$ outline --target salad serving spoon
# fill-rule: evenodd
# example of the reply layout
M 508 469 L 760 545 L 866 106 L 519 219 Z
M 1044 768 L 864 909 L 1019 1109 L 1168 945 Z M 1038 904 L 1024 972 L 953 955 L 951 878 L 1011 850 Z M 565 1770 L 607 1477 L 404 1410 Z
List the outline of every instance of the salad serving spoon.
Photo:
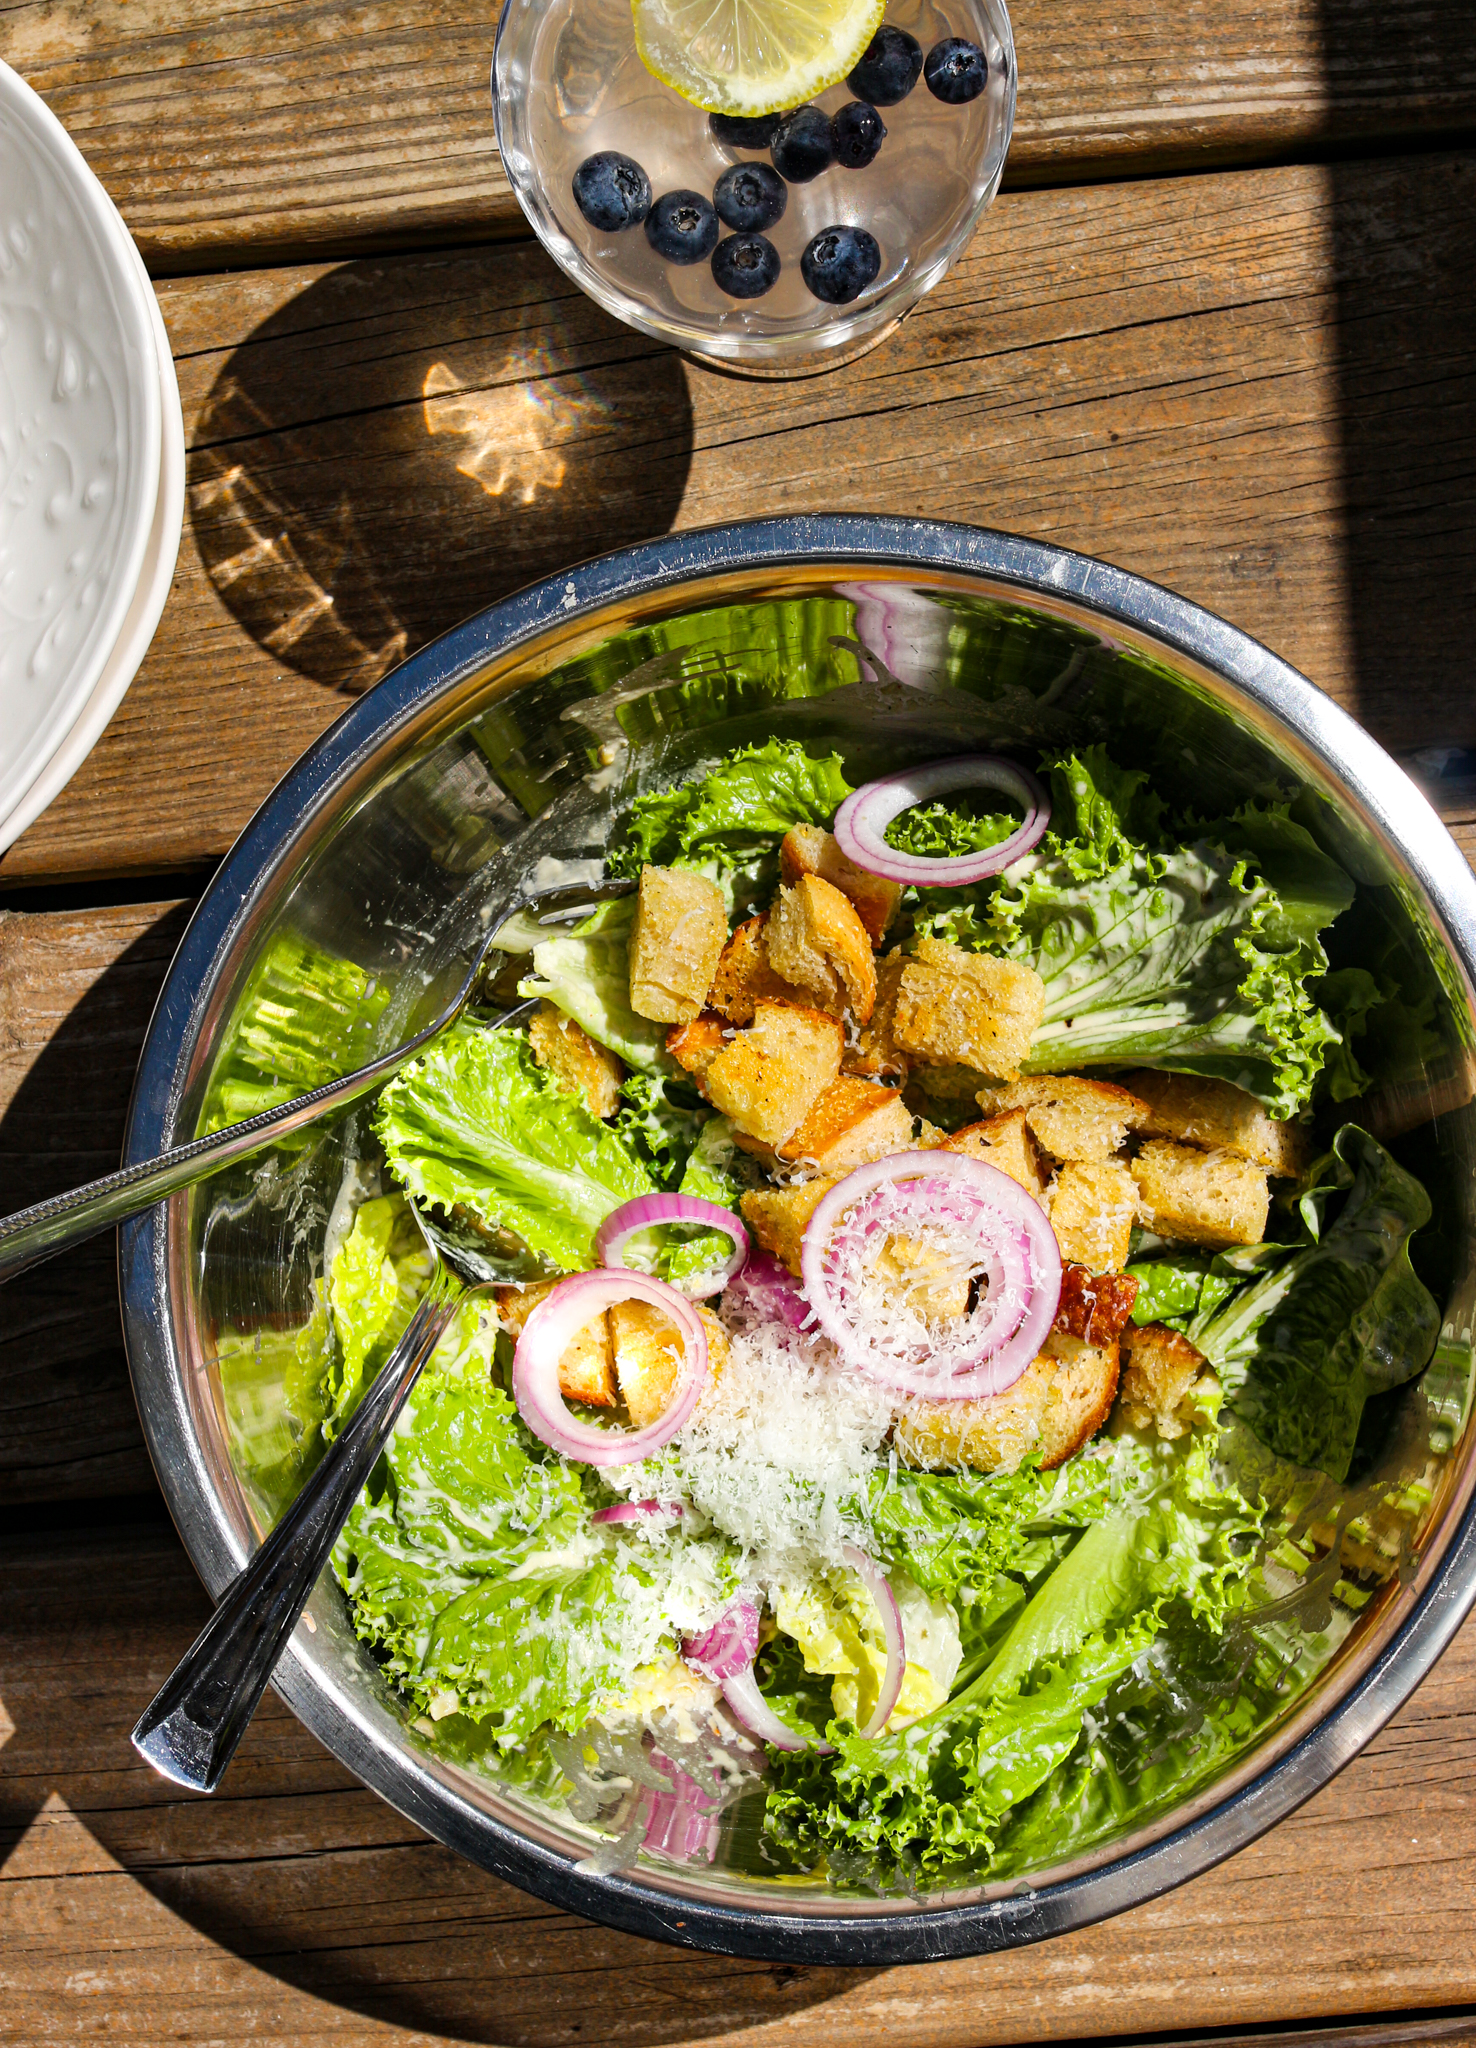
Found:
M 245 1120 L 0 1219 L 0 1284 L 148 1208 L 153 1204 L 376 1090 L 456 1022 L 477 994 L 490 956 L 500 950 L 497 937 L 515 916 L 551 926 L 581 915 L 587 908 L 631 894 L 638 888 L 634 879 L 609 879 L 560 887 L 520 896 L 481 942 L 466 973 L 450 999 L 426 1025 L 399 1046 L 352 1071 L 286 1103 Z M 505 1013 L 499 1023 L 522 1017 L 536 1005 L 531 1001 Z
M 217 1787 L 341 1531 L 422 1369 L 460 1305 L 495 1284 L 528 1277 L 527 1255 L 500 1258 L 485 1237 L 466 1224 L 433 1222 L 411 1197 L 409 1205 L 436 1265 L 429 1286 L 394 1350 L 344 1429 L 313 1471 L 284 1516 L 222 1595 L 215 1612 L 132 1731 L 133 1745 L 166 1779 L 206 1794 Z

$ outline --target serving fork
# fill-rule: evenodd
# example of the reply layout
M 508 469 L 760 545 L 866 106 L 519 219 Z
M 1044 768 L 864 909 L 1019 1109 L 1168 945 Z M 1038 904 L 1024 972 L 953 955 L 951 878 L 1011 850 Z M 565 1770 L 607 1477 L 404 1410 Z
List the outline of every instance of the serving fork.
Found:
M 0 1284 L 151 1207 L 155 1203 L 378 1089 L 456 1022 L 478 994 L 490 956 L 499 951 L 498 935 L 515 916 L 548 926 L 578 918 L 594 905 L 632 894 L 638 885 L 631 879 L 607 879 L 598 882 L 568 885 L 520 896 L 481 942 L 458 989 L 431 1021 L 402 1044 L 350 1072 L 284 1104 L 49 1199 L 0 1220 Z M 529 1001 L 506 1012 L 495 1022 L 506 1025 L 536 1007 Z

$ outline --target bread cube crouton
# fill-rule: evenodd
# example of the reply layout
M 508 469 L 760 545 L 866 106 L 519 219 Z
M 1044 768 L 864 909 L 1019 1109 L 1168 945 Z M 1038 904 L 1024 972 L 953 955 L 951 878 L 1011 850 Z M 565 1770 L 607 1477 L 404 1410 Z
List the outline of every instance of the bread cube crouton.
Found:
M 1147 1228 L 1166 1238 L 1213 1249 L 1263 1241 L 1269 1203 L 1266 1169 L 1225 1149 L 1211 1153 L 1167 1139 L 1154 1139 L 1145 1144 L 1130 1167 L 1139 1197 L 1139 1218 Z
M 874 1011 L 877 988 L 876 967 L 870 940 L 853 906 L 835 886 L 815 875 L 802 875 L 794 888 L 781 887 L 769 917 L 766 937 L 769 966 L 792 985 L 808 992 L 820 1007 L 837 1016 L 849 1013 L 859 1025 L 867 1022 Z
M 899 1414 L 893 1435 L 899 1454 L 908 1462 L 933 1469 L 955 1469 L 966 1466 L 985 1472 L 1014 1472 L 1028 1454 L 1038 1451 L 1045 1470 L 1065 1463 L 1101 1426 L 1111 1409 L 1118 1382 L 1119 1354 L 1118 1345 L 1092 1346 L 1055 1333 L 1017 1382 L 1000 1395 L 975 1401 L 910 1400 Z
M 559 1388 L 564 1397 L 597 1407 L 614 1407 L 618 1401 L 608 1312 L 601 1311 L 573 1337 L 558 1362 Z M 500 1324 L 516 1340 L 530 1315 L 559 1282 L 552 1280 L 517 1287 L 498 1288 L 495 1296 Z
M 776 1149 L 743 1134 L 735 1134 L 737 1144 L 772 1165 L 792 1165 L 827 1175 L 842 1175 L 856 1166 L 912 1149 L 912 1119 L 896 1090 L 842 1076 L 819 1096 L 795 1132 Z
M 1138 1191 L 1128 1166 L 1114 1160 L 1069 1162 L 1061 1167 L 1046 1198 L 1047 1212 L 1064 1262 L 1079 1263 L 1094 1273 L 1118 1271 L 1127 1263 L 1132 1229 L 1138 1213 Z
M 896 1005 L 894 1035 L 900 1048 L 938 1062 L 961 1064 L 1002 1080 L 1016 1077 L 1044 1011 L 1044 985 L 1031 968 L 986 954 L 969 953 L 935 939 L 920 938 L 915 956 L 905 961 Z
M 629 954 L 631 1006 L 636 1013 L 653 1021 L 676 1023 L 695 1018 L 702 1008 L 728 935 L 723 895 L 709 878 L 687 871 L 645 866 L 642 870 Z
M 779 1145 L 797 1129 L 819 1096 L 838 1078 L 843 1038 L 841 1024 L 817 1010 L 760 1000 L 751 1026 L 732 1035 L 706 1069 L 704 1085 L 709 1098 L 741 1131 L 772 1145 Z
M 642 1429 L 655 1422 L 669 1407 L 678 1383 L 683 1355 L 683 1336 L 671 1318 L 655 1305 L 636 1299 L 615 1303 L 609 1311 L 615 1378 L 633 1426 Z M 728 1355 L 727 1335 L 717 1318 L 704 1308 L 698 1308 L 708 1340 L 709 1386 L 720 1374 Z
M 929 1321 L 956 1319 L 967 1312 L 972 1277 L 935 1247 L 904 1235 L 889 1235 L 875 1259 L 875 1271 L 882 1282 L 888 1302 L 910 1309 Z
M 1063 1270 L 1061 1294 L 1054 1329 L 1090 1344 L 1103 1345 L 1118 1339 L 1129 1322 L 1141 1283 L 1122 1273 L 1093 1274 L 1081 1264 L 1067 1264 Z
M 553 1004 L 543 1002 L 529 1024 L 529 1041 L 535 1060 L 567 1091 L 581 1095 L 592 1114 L 602 1119 L 613 1116 L 619 1105 L 619 1087 L 625 1076 L 625 1067 L 617 1056 L 591 1039 L 576 1022 L 559 1011 Z
M 875 1003 L 869 1020 L 849 1035 L 842 1057 L 842 1073 L 860 1078 L 906 1080 L 909 1068 L 908 1058 L 896 1044 L 894 1034 L 895 1008 L 904 962 L 899 950 L 876 962 L 877 985 Z
M 722 1017 L 712 1012 L 704 1012 L 696 1018 L 669 1031 L 666 1040 L 666 1051 L 703 1087 L 708 1069 L 715 1058 L 731 1040 L 733 1032 Z
M 746 1191 L 739 1200 L 739 1211 L 759 1246 L 781 1261 L 797 1279 L 801 1274 L 801 1257 L 805 1230 L 817 1206 L 839 1177 L 823 1177 L 788 1187 Z
M 1206 1364 L 1205 1356 L 1186 1337 L 1162 1324 L 1127 1326 L 1121 1340 L 1123 1363 L 1120 1392 L 1120 1411 L 1135 1428 L 1155 1427 L 1159 1437 L 1170 1440 L 1183 1435 L 1189 1424 L 1180 1412 L 1182 1401 Z
M 1129 1131 L 1139 1128 L 1148 1115 L 1147 1105 L 1126 1089 L 1111 1083 L 1067 1075 L 1028 1078 L 980 1091 L 978 1105 L 989 1115 L 1019 1108 L 1025 1109 L 1031 1131 L 1044 1152 L 1057 1161 L 1104 1159 L 1120 1150 Z
M 1214 1150 L 1225 1150 L 1255 1162 L 1273 1176 L 1295 1176 L 1310 1162 L 1312 1136 L 1305 1124 L 1272 1119 L 1253 1096 L 1225 1081 L 1142 1069 L 1123 1076 L 1124 1082 L 1144 1103 L 1148 1113 L 1139 1127 L 1149 1137 L 1168 1138 Z
M 965 1127 L 943 1138 L 938 1148 L 979 1159 L 1005 1173 L 1034 1198 L 1039 1199 L 1045 1179 L 1036 1145 L 1029 1129 L 1025 1109 L 1016 1109 Z
M 791 828 L 779 847 L 782 880 L 793 887 L 804 874 L 816 875 L 841 891 L 850 900 L 873 945 L 879 945 L 901 902 L 902 886 L 856 866 L 841 850 L 833 835 L 822 827 L 801 824 Z
M 722 952 L 707 999 L 708 1007 L 739 1026 L 752 1022 L 757 1000 L 777 1000 L 806 1005 L 807 995 L 775 972 L 769 962 L 767 948 L 767 915 L 758 915 L 739 925 Z

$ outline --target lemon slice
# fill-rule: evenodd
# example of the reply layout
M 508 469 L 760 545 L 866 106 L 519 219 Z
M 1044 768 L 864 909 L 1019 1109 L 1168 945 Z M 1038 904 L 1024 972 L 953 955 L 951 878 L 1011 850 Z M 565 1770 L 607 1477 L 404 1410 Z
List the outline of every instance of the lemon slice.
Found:
M 845 77 L 858 61 L 882 20 L 887 0 L 632 0 L 637 51 L 647 68 L 680 97 L 706 110 L 748 116 L 784 111 L 804 103 Z

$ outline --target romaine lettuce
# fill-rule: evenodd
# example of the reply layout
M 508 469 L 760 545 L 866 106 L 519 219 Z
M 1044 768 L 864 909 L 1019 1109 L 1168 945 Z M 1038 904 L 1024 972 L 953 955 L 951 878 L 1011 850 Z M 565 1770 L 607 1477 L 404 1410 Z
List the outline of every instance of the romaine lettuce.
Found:
M 624 823 L 624 842 L 611 853 L 610 866 L 616 874 L 637 874 L 644 863 L 663 866 L 742 863 L 758 845 L 776 841 L 795 823 L 828 825 L 850 790 L 839 755 L 812 758 L 799 743 L 772 739 L 763 745 L 739 749 L 692 780 L 636 798 Z
M 374 1125 L 397 1180 L 416 1198 L 451 1212 L 461 1205 L 491 1226 L 514 1233 L 531 1253 L 566 1272 L 594 1266 L 593 1236 L 604 1218 L 625 1201 L 654 1191 L 656 1183 L 619 1134 L 588 1111 L 582 1099 L 562 1089 L 538 1068 L 523 1035 L 462 1023 L 387 1085 L 380 1098 Z

